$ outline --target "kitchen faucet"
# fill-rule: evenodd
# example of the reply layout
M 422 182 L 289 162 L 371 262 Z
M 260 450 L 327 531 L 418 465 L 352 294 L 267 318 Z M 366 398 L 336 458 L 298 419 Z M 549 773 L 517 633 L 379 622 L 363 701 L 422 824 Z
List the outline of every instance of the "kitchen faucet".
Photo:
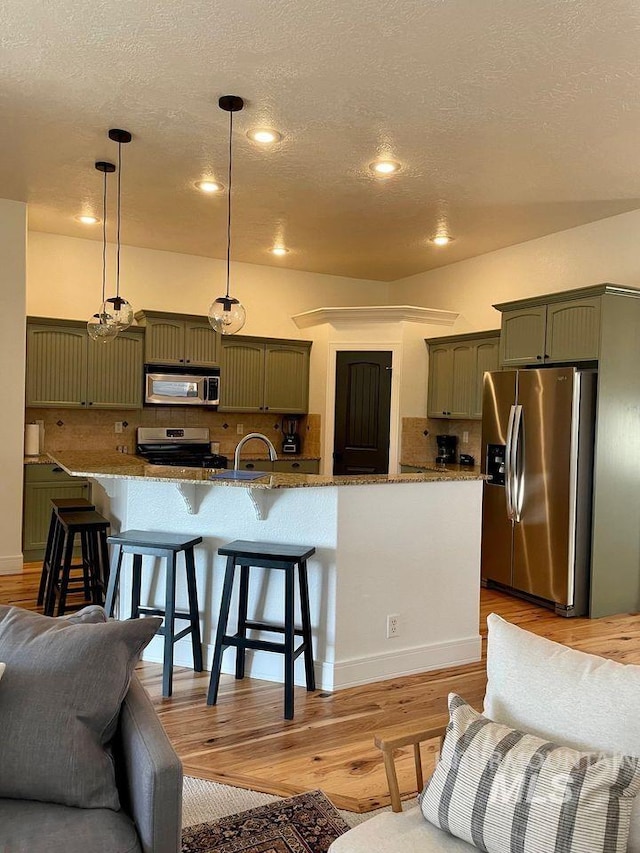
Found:
M 277 454 L 274 446 L 267 436 L 256 432 L 252 432 L 244 436 L 237 444 L 234 455 L 234 470 L 239 470 L 240 454 L 243 447 L 250 439 L 257 439 L 263 441 L 267 446 L 269 453 L 269 457 L 272 462 L 277 460 Z

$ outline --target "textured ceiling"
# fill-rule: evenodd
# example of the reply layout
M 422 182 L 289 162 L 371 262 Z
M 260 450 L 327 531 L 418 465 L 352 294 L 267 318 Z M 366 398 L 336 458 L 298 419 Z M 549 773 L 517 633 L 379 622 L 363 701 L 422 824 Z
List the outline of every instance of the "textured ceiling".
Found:
M 225 176 L 227 117 L 216 108 L 219 94 L 243 95 L 248 107 L 236 118 L 233 259 L 371 279 L 391 280 L 640 206 L 640 4 L 635 0 L 350 0 L 343 2 L 308 0 L 83 0 L 4 0 L 0 36 L 0 197 L 29 201 L 32 229 L 100 239 L 100 227 L 87 228 L 73 221 L 76 214 L 100 207 L 100 176 L 93 169 L 94 159 L 115 157 L 117 147 L 105 137 L 108 127 L 125 127 L 135 138 L 124 152 L 123 241 L 130 244 L 216 257 L 225 255 L 225 195 L 205 196 L 192 188 L 195 179 Z M 269 125 L 285 134 L 282 143 L 271 149 L 259 148 L 243 135 L 248 128 Z M 392 179 L 375 179 L 367 166 L 380 155 L 400 160 L 404 170 Z M 425 241 L 442 222 L 458 239 L 440 250 Z M 280 238 L 292 249 L 284 259 L 274 259 L 266 250 Z

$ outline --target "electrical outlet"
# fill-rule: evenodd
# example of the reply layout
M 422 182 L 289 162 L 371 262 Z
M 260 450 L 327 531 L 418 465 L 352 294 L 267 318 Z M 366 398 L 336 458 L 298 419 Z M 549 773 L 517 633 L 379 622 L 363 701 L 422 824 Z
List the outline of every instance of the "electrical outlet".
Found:
M 236 429 L 237 434 L 240 435 L 244 435 L 244 425 L 242 424 L 237 424 Z
M 467 431 L 463 431 L 462 436 L 462 443 L 466 445 L 469 441 L 469 432 Z
M 119 434 L 123 433 L 123 423 L 122 421 L 118 421 L 116 422 L 115 423 L 115 434 Z
M 387 617 L 387 628 L 386 635 L 387 639 L 396 638 L 399 634 L 399 614 L 388 614 Z

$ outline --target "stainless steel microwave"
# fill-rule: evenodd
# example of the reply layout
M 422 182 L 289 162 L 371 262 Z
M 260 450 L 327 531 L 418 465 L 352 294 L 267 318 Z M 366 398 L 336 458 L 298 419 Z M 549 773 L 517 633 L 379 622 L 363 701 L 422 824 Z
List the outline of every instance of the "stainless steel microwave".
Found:
M 218 407 L 220 398 L 220 369 L 215 367 L 203 368 L 193 367 L 187 370 L 174 365 L 168 365 L 146 364 L 145 369 L 145 405 L 165 405 L 176 406 L 185 405 Z

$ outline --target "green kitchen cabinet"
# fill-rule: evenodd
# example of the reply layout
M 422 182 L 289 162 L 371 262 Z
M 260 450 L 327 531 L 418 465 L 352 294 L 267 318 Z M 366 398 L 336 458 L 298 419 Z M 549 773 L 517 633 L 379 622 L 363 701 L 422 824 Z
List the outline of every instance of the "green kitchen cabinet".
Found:
M 310 342 L 233 336 L 222 339 L 221 378 L 221 396 L 220 411 L 267 412 L 294 414 L 305 414 L 308 409 L 308 388 L 309 380 Z
M 300 459 L 280 458 L 273 462 L 273 472 L 278 473 L 319 474 L 320 466 L 320 459 Z
M 84 322 L 43 318 L 28 318 L 26 356 L 26 405 L 32 407 L 124 409 L 137 409 L 142 407 L 143 333 L 141 329 L 132 328 L 120 333 L 116 338 L 105 343 L 90 340 Z
M 90 498 L 90 486 L 88 481 L 69 476 L 60 466 L 50 465 L 25 465 L 24 484 L 23 528 L 23 559 L 27 562 L 41 560 L 44 555 L 50 520 L 52 498 Z
M 145 362 L 168 365 L 191 365 L 199 367 L 217 366 L 219 360 L 219 335 L 213 330 L 206 317 L 197 315 L 189 315 L 160 312 L 141 311 L 136 313 L 136 320 L 145 330 Z
M 429 356 L 428 397 L 427 416 L 434 418 L 476 419 L 481 417 L 482 379 L 485 370 L 492 370 L 498 368 L 498 343 L 499 329 L 486 332 L 474 333 L 426 340 Z
M 266 472 L 273 472 L 273 465 L 275 464 L 268 459 L 241 459 L 239 463 L 239 470 L 257 471 Z
M 502 365 L 512 367 L 531 365 L 593 361 L 599 359 L 601 297 L 597 295 L 572 297 L 570 292 L 561 294 L 554 294 L 514 303 L 493 306 L 502 311 L 502 323 L 500 359 Z

